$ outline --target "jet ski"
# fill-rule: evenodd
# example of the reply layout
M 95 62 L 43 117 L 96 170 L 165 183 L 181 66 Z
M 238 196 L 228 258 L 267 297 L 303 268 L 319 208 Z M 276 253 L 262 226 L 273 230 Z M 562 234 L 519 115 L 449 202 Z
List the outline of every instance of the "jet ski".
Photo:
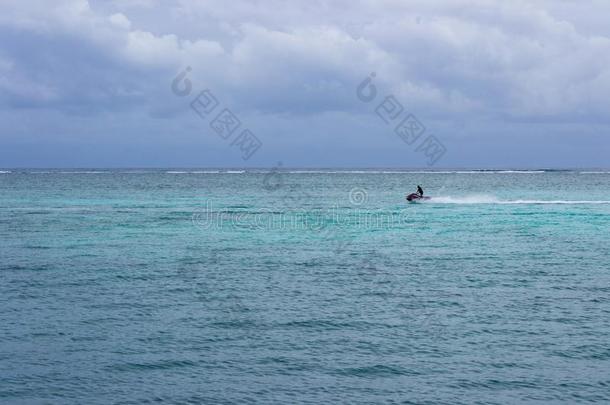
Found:
M 412 193 L 406 196 L 406 200 L 410 202 L 414 202 L 430 200 L 431 198 L 432 197 L 424 196 L 419 195 L 421 194 L 416 193 Z

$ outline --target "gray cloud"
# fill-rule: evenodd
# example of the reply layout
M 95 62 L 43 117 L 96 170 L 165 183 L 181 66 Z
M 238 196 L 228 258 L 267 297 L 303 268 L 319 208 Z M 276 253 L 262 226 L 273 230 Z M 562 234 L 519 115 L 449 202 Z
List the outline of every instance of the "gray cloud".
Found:
M 530 123 L 528 131 L 536 135 L 538 125 L 582 124 L 581 131 L 591 131 L 590 123 L 609 124 L 607 106 L 610 100 L 610 30 L 600 16 L 610 13 L 610 5 L 600 1 L 583 2 L 459 0 L 404 1 L 392 0 L 351 2 L 343 1 L 207 1 L 203 2 L 142 0 L 112 1 L 59 0 L 51 10 L 43 1 L 26 0 L 0 6 L 0 108 L 7 114 L 20 109 L 52 110 L 59 114 L 41 114 L 59 134 L 72 126 L 59 116 L 91 116 L 91 125 L 117 130 L 112 120 L 141 117 L 127 132 L 148 126 L 141 121 L 178 120 L 162 125 L 167 132 L 180 132 L 188 109 L 168 92 L 170 80 L 183 66 L 192 66 L 192 80 L 199 88 L 210 87 L 232 108 L 253 118 L 268 135 L 280 132 L 282 117 L 293 116 L 306 127 L 325 123 L 334 131 L 365 139 L 357 128 L 329 122 L 329 117 L 346 115 L 352 124 L 372 115 L 354 97 L 355 86 L 366 75 L 375 70 L 380 90 L 391 93 L 424 119 L 454 128 L 468 121 L 471 133 L 481 137 L 492 129 L 515 122 Z M 10 127 L 3 126 L 0 134 L 5 140 L 13 136 Z M 446 135 L 451 139 L 460 129 Z

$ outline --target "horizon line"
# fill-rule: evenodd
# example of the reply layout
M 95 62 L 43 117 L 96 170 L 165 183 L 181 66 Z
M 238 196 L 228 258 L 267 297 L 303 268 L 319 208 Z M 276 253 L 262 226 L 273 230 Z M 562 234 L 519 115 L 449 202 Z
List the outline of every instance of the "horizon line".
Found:
M 34 166 L 22 167 L 0 167 L 0 170 L 110 170 L 190 170 L 194 169 L 199 170 L 276 170 L 280 171 L 293 170 L 371 170 L 429 171 L 430 172 L 451 170 L 502 171 L 516 170 L 521 171 L 565 171 L 588 170 L 610 170 L 610 167 L 500 167 L 471 167 L 467 166 L 455 167 L 406 167 L 384 166 L 274 166 L 261 166 L 251 167 L 229 166 L 105 166 L 58 166 L 54 167 Z

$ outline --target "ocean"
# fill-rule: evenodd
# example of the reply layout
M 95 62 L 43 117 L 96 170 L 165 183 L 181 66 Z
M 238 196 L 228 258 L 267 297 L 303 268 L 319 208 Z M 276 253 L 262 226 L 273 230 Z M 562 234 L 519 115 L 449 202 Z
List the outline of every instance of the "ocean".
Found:
M 85 170 L 2 169 L 0 176 L 0 403 L 309 403 L 566 403 L 610 401 L 610 170 L 341 170 L 320 169 L 246 170 L 241 169 Z M 420 184 L 431 201 L 407 204 L 404 197 Z

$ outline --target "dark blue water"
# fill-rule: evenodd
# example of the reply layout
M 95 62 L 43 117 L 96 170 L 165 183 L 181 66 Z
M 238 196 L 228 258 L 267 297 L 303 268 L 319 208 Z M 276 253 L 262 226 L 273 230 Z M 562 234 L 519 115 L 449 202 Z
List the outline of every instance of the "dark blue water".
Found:
M 610 401 L 610 173 L 558 172 L 500 172 L 300 171 L 273 173 L 199 170 L 70 172 L 29 170 L 0 173 L 0 403 L 255 403 L 506 403 L 531 402 L 564 403 Z M 407 205 L 403 196 L 421 183 L 432 201 Z

